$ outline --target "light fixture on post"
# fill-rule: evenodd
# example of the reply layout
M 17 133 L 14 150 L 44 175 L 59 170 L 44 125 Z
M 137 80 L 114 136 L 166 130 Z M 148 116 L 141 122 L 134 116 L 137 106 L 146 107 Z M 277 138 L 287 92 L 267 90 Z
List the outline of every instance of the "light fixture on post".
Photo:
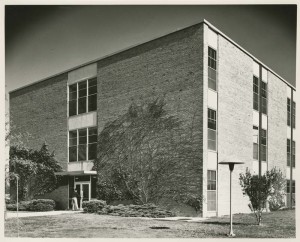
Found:
M 230 231 L 228 235 L 230 237 L 235 237 L 235 234 L 233 233 L 232 220 L 232 172 L 234 169 L 234 165 L 237 164 L 244 164 L 244 162 L 234 161 L 230 162 L 232 161 L 221 161 L 223 162 L 219 162 L 218 164 L 227 165 L 229 165 L 230 175 Z

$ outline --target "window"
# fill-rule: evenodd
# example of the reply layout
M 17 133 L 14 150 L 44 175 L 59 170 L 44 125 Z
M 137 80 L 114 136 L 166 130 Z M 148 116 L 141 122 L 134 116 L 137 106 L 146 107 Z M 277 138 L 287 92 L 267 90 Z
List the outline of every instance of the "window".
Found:
M 263 129 L 261 129 L 261 160 L 263 161 L 267 161 L 267 131 Z
M 290 193 L 290 180 L 288 179 L 285 181 L 287 182 L 286 186 L 286 190 L 288 190 L 285 192 Z M 292 193 L 295 193 L 295 180 L 292 180 Z
M 210 47 L 208 47 L 208 88 L 213 89 L 211 90 L 216 90 L 217 88 L 217 63 L 216 50 L 215 50 Z
M 210 170 L 208 170 L 207 173 L 207 210 L 210 211 L 216 211 L 216 171 Z
M 211 109 L 208 109 L 208 149 L 212 150 L 216 150 L 216 129 L 217 125 L 216 116 L 216 111 Z
M 287 139 L 287 166 L 290 166 L 290 162 L 291 158 L 290 154 L 291 150 L 291 146 L 290 139 Z
M 295 167 L 295 141 L 292 141 L 292 167 Z
M 266 83 L 262 81 L 261 82 L 261 103 L 262 101 L 261 106 L 262 110 L 261 111 L 262 113 L 267 114 L 267 83 Z
M 296 116 L 296 104 L 297 103 L 293 102 L 292 109 L 292 127 L 295 128 Z
M 290 126 L 291 124 L 291 118 L 290 113 L 291 115 L 290 111 L 291 113 L 291 101 L 288 97 L 287 100 L 287 125 Z
M 86 128 L 77 130 L 69 131 L 69 162 L 79 161 L 92 160 L 96 158 L 97 152 L 97 130 L 96 126 L 91 128 Z
M 254 126 L 253 127 L 253 158 L 254 160 L 258 160 L 258 127 Z
M 259 92 L 258 77 L 254 76 L 253 77 L 253 109 L 259 111 Z
M 72 116 L 80 114 L 89 112 L 94 111 L 97 109 L 97 79 L 96 77 L 91 79 L 85 80 L 69 86 L 69 116 Z

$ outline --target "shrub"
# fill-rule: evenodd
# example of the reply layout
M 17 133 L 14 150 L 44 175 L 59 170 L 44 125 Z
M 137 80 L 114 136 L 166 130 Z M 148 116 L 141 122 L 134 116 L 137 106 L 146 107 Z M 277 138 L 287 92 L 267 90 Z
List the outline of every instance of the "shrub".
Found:
M 53 211 L 55 207 L 55 201 L 50 199 L 37 199 L 35 200 L 31 200 L 28 206 L 28 210 L 31 211 Z
M 82 203 L 82 207 L 84 211 L 84 212 L 89 213 L 96 213 L 100 211 L 105 207 L 107 206 L 106 201 L 100 200 L 92 200 L 90 201 L 85 201 Z
M 21 211 L 50 211 L 54 210 L 55 206 L 55 201 L 50 199 L 38 199 L 34 200 L 28 201 L 23 201 L 19 203 L 19 207 L 18 210 Z M 6 205 L 6 209 L 11 211 L 15 211 L 17 210 L 17 206 L 14 202 L 14 204 L 8 204 Z
M 247 169 L 245 174 L 240 173 L 240 184 L 242 188 L 243 194 L 248 196 L 251 204 L 250 209 L 252 210 L 256 217 L 258 225 L 260 225 L 262 217 L 262 212 L 267 201 L 271 199 L 271 206 L 275 205 L 273 208 L 279 207 L 278 202 L 272 202 L 275 201 L 283 201 L 284 192 L 285 188 L 285 180 L 281 171 L 276 169 L 277 168 L 272 168 L 271 170 L 260 176 L 258 175 L 252 175 L 248 169 Z
M 83 206 L 84 212 L 91 213 L 96 213 L 102 215 L 122 216 L 123 217 L 170 217 L 175 215 L 170 211 L 162 209 L 153 204 L 135 205 L 127 205 L 125 206 L 122 204 L 116 206 L 110 205 L 106 205 L 106 202 L 101 200 L 94 200 L 87 202 L 83 202 Z

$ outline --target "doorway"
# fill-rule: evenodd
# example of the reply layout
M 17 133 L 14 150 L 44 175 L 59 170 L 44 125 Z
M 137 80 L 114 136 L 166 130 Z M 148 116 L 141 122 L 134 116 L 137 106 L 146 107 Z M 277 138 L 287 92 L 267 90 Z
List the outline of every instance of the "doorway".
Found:
M 78 198 L 78 207 L 82 208 L 81 207 L 81 200 L 80 198 L 82 195 L 83 197 L 82 201 L 90 201 L 91 194 L 90 183 L 88 182 L 75 182 L 75 187 L 80 197 Z

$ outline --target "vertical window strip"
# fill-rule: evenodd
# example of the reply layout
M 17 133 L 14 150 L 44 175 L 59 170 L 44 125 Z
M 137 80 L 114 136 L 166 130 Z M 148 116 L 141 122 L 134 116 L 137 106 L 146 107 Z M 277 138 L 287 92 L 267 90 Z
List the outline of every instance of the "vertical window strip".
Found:
M 287 125 L 290 126 L 291 124 L 291 116 L 290 118 L 291 112 L 290 114 L 291 110 L 291 102 L 290 98 L 287 98 Z
M 287 166 L 290 166 L 291 156 L 290 157 L 291 148 L 291 144 L 290 139 L 287 139 Z
M 215 50 L 210 47 L 208 47 L 208 88 L 209 88 L 216 91 L 217 89 L 217 57 L 216 50 Z
M 216 135 L 217 121 L 216 111 L 211 109 L 208 109 L 208 134 L 207 138 L 208 142 L 208 149 L 216 151 L 217 149 L 217 139 Z
M 216 211 L 216 171 L 212 170 L 208 170 L 207 173 L 207 210 L 210 211 Z
M 258 143 L 258 128 L 257 126 L 253 126 L 253 158 L 254 160 L 258 160 L 258 152 L 259 148 Z
M 294 140 L 293 142 L 292 140 L 292 167 L 295 167 L 295 145 L 296 145 Z
M 259 111 L 259 88 L 258 77 L 254 76 L 253 77 L 253 109 Z
M 263 129 L 261 129 L 261 148 L 262 150 L 261 155 L 262 155 L 261 160 L 263 161 L 267 161 L 267 131 Z
M 297 103 L 293 102 L 292 109 L 292 127 L 295 128 L 296 124 L 296 104 Z
M 261 106 L 262 108 L 261 112 L 265 114 L 267 114 L 267 102 L 268 104 L 267 99 L 268 98 L 267 91 L 267 83 L 266 83 L 262 81 L 261 82 L 261 92 L 262 104 Z

